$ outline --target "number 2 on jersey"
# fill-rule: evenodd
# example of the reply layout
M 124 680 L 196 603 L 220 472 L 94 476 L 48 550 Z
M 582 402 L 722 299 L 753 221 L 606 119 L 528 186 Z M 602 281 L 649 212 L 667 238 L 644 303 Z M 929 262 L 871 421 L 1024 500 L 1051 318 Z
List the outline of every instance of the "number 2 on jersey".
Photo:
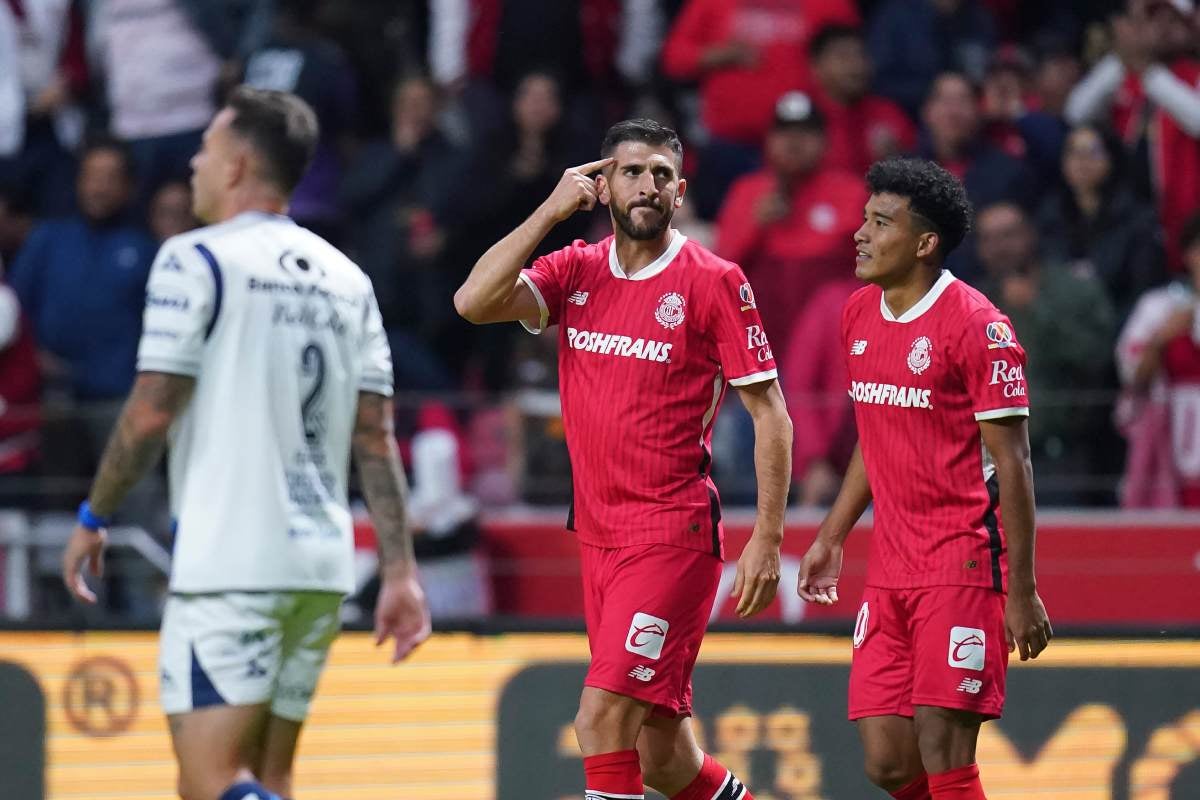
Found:
M 309 343 L 303 348 L 301 356 L 301 375 L 312 381 L 311 387 L 305 395 L 301 405 L 301 412 L 305 438 L 310 445 L 316 444 L 319 440 L 324 426 L 320 409 L 320 398 L 326 374 L 325 355 L 320 346 L 315 343 Z

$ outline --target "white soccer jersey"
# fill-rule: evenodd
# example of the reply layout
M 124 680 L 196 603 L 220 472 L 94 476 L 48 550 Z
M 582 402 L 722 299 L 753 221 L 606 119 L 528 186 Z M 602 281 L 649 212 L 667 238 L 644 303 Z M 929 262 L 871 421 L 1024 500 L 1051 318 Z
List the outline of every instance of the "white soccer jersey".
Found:
M 138 370 L 194 376 L 194 397 L 171 431 L 169 466 L 171 509 L 177 524 L 170 590 L 181 593 L 282 590 L 320 590 L 347 593 L 352 590 L 352 521 L 347 502 L 348 459 L 359 391 L 392 394 L 392 360 L 370 281 L 354 263 L 318 236 L 281 216 L 249 211 L 223 223 L 173 237 L 163 244 L 150 273 Z

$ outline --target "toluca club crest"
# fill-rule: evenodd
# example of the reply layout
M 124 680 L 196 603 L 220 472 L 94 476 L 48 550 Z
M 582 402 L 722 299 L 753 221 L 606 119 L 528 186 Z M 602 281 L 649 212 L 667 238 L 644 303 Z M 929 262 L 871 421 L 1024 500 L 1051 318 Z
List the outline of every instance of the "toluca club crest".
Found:
M 655 319 L 667 329 L 671 331 L 683 323 L 685 316 L 685 298 L 680 294 L 673 291 L 662 296 L 655 312 Z
M 930 366 L 931 358 L 932 343 L 928 337 L 922 336 L 914 341 L 910 352 L 907 358 L 907 364 L 914 374 L 920 375 Z

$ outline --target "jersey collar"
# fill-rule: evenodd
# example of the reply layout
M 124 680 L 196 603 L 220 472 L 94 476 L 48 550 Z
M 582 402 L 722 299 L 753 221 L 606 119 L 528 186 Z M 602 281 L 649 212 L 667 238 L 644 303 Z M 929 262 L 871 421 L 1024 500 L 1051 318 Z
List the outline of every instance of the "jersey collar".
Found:
M 608 257 L 610 269 L 614 277 L 623 280 L 641 281 L 654 277 L 664 271 L 673 261 L 687 241 L 687 237 L 677 230 L 673 230 L 673 238 L 665 251 L 651 263 L 631 276 L 626 275 L 619 262 L 615 247 L 615 239 L 611 242 Z
M 884 295 L 881 291 L 880 302 L 880 312 L 885 321 L 901 323 L 908 323 L 914 321 L 923 315 L 931 308 L 941 295 L 956 279 L 949 270 L 942 270 L 938 279 L 926 294 L 914 305 L 898 317 L 895 317 L 886 302 Z

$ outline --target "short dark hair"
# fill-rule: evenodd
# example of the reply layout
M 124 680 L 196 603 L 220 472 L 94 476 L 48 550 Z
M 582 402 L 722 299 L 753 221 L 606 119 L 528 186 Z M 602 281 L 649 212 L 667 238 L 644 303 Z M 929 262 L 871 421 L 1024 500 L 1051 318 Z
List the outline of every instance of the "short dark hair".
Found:
M 821 57 L 829 47 L 842 40 L 851 39 L 860 41 L 864 39 L 862 30 L 855 26 L 835 23 L 821 27 L 811 40 L 808 46 L 808 52 L 810 59 L 815 60 Z
M 1200 241 L 1200 212 L 1196 212 L 1187 219 L 1181 231 L 1179 241 L 1180 249 L 1186 251 Z
M 961 243 L 971 227 L 972 208 L 961 181 L 942 167 L 928 160 L 913 158 L 892 158 L 872 164 L 865 177 L 871 194 L 893 194 L 907 199 L 910 210 L 925 220 L 939 237 L 938 249 L 943 259 Z
M 296 95 L 286 92 L 240 86 L 232 92 L 226 104 L 235 114 L 230 127 L 253 147 L 262 160 L 265 170 L 263 177 L 290 195 L 309 167 L 315 151 L 319 135 L 317 117 L 311 107 Z
M 620 143 L 629 141 L 640 142 L 656 147 L 667 147 L 674 153 L 677 170 L 681 171 L 683 154 L 682 144 L 675 130 L 651 119 L 645 118 L 638 118 L 618 122 L 608 129 L 603 140 L 600 151 L 602 157 L 610 157 Z
M 123 173 L 127 179 L 134 180 L 136 170 L 129 147 L 119 140 L 107 135 L 99 135 L 87 138 L 84 143 L 79 158 L 79 165 L 93 153 L 108 152 L 116 154 L 121 161 Z

